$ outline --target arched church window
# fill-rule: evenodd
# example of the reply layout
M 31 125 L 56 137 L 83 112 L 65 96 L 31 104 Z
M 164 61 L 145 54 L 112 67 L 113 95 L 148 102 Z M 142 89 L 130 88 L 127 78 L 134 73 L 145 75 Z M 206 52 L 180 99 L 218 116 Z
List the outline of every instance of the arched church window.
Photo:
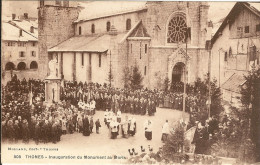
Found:
M 106 25 L 106 28 L 107 32 L 111 30 L 110 29 L 111 23 L 108 21 Z
M 81 35 L 81 26 L 79 26 L 79 35 Z
M 131 28 L 131 19 L 127 19 L 126 22 L 126 30 L 130 30 Z
M 95 33 L 95 25 L 93 23 L 91 27 L 91 32 L 94 33 Z
M 187 29 L 187 26 L 186 21 L 184 17 L 180 15 L 176 15 L 170 20 L 168 25 L 167 42 L 170 43 L 174 43 L 185 42 L 186 33 Z

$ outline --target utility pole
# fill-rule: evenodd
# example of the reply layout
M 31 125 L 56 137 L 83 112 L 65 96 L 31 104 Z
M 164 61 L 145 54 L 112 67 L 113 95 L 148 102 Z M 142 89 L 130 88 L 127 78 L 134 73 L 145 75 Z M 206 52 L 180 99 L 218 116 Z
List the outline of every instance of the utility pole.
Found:
M 186 52 L 185 59 L 184 74 L 184 86 L 183 101 L 183 112 L 185 112 L 186 104 L 186 89 L 187 79 L 186 74 L 187 68 L 186 70 L 187 66 L 187 57 L 188 59 L 187 54 L 187 38 L 186 41 L 186 49 L 185 54 Z
M 187 28 L 186 29 L 186 33 L 185 40 L 186 46 L 185 50 L 186 49 L 183 55 L 185 59 L 184 74 L 184 85 L 183 100 L 183 111 L 182 115 L 183 113 L 182 117 L 184 121 L 184 115 L 186 107 L 186 97 L 187 93 L 186 95 L 187 91 L 186 92 L 187 84 L 187 73 L 186 75 L 187 69 L 187 62 L 189 58 L 187 51 L 188 48 L 187 41 L 188 43 L 189 31 L 191 29 Z
M 207 45 L 207 49 L 209 53 L 208 66 L 209 79 L 208 86 L 209 91 L 208 92 L 208 102 L 207 100 L 208 108 L 208 118 L 210 118 L 210 113 L 211 99 L 211 40 L 209 40 Z
M 112 82 L 112 78 L 113 80 L 112 73 L 112 69 L 111 56 L 111 49 L 110 51 L 110 60 L 109 73 L 109 78 L 108 76 L 109 80 L 109 84 L 111 88 Z

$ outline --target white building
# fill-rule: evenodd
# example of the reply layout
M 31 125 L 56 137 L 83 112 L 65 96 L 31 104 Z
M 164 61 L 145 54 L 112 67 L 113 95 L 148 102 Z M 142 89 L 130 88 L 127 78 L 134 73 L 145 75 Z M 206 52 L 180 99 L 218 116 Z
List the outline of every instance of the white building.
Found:
M 260 35 L 260 3 L 253 3 L 238 2 L 234 6 L 229 13 L 225 18 L 223 22 L 215 34 L 212 39 L 212 48 L 211 69 L 212 77 L 216 78 L 218 84 L 221 88 L 223 93 L 223 99 L 236 105 L 238 102 L 240 95 L 240 88 L 245 82 L 244 75 L 246 75 L 253 65 L 259 65 Z
M 12 75 L 16 74 L 18 78 L 22 79 L 24 78 L 28 79 L 29 78 L 37 78 L 38 72 L 38 56 L 39 58 L 38 49 L 38 26 L 36 21 L 24 20 L 20 20 L 16 19 L 14 15 L 12 20 L 2 22 L 2 37 L 1 52 L 2 80 L 6 81 L 10 80 L 11 76 Z

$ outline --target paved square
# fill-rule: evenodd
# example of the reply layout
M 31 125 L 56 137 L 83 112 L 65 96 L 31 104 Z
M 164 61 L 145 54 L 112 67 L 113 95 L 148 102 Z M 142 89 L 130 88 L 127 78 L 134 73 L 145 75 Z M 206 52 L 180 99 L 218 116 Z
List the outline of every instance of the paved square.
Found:
M 31 139 L 29 144 L 25 144 L 19 141 L 17 144 L 13 144 L 5 143 L 2 146 L 2 151 L 8 150 L 8 147 L 19 148 L 27 148 L 27 151 L 10 151 L 8 155 L 3 155 L 8 152 L 2 152 L 3 159 L 9 159 L 16 160 L 13 162 L 19 162 L 19 159 L 13 159 L 14 155 L 12 154 L 17 154 L 21 153 L 23 157 L 25 154 L 29 155 L 33 154 L 37 155 L 42 154 L 48 157 L 49 155 L 58 156 L 67 156 L 71 155 L 78 156 L 112 156 L 116 155 L 117 157 L 123 156 L 127 158 L 129 157 L 128 149 L 133 148 L 140 154 L 140 145 L 144 146 L 147 151 L 148 149 L 148 145 L 152 146 L 156 152 L 162 144 L 161 139 L 161 135 L 162 127 L 166 119 L 168 119 L 171 126 L 183 115 L 181 111 L 159 108 L 157 108 L 157 113 L 153 116 L 149 116 L 133 115 L 122 113 L 122 119 L 126 115 L 135 117 L 137 125 L 137 131 L 135 136 L 130 136 L 128 139 L 122 138 L 119 135 L 117 139 L 110 139 L 108 135 L 108 129 L 103 121 L 104 115 L 104 111 L 97 111 L 93 118 L 94 118 L 94 122 L 98 118 L 100 119 L 102 127 L 100 129 L 100 134 L 93 133 L 89 136 L 83 136 L 82 133 L 78 133 L 63 135 L 61 137 L 61 141 L 56 144 L 51 143 L 45 144 L 41 143 L 37 146 Z M 123 163 L 127 161 L 124 159 L 110 160 L 106 159 L 96 160 L 93 159 L 89 160 L 82 158 L 83 159 L 65 160 L 54 160 L 51 162 L 56 163 L 60 162 L 69 163 L 75 162 L 76 163 L 87 163 L 85 162 L 94 163 Z M 146 140 L 144 130 L 144 123 L 147 119 L 151 120 L 153 125 L 152 128 L 153 132 L 153 136 L 151 141 Z M 31 148 L 58 148 L 58 151 L 28 151 L 30 147 Z M 26 159 L 32 163 L 35 162 L 47 161 L 50 162 L 49 158 L 47 159 L 45 158 L 41 160 L 37 159 Z M 95 132 L 95 126 L 93 130 Z

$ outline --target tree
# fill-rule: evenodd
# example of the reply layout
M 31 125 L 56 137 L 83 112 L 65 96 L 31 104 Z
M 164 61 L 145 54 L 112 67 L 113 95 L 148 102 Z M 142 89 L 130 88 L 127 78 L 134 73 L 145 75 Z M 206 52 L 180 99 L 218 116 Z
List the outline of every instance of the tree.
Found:
M 214 144 L 212 148 L 214 152 L 218 152 L 218 154 L 225 154 L 221 156 L 236 157 L 239 161 L 244 162 L 252 163 L 260 161 L 259 158 L 259 153 L 260 148 L 259 148 L 260 120 L 259 115 L 260 117 L 260 69 L 255 70 L 254 67 L 249 73 L 249 74 L 245 76 L 245 82 L 242 86 L 241 91 L 241 99 L 242 107 L 239 108 L 235 107 L 230 108 L 231 112 L 224 132 L 219 131 L 216 143 Z
M 247 76 L 245 76 L 245 82 L 241 89 L 241 102 L 243 106 L 243 110 L 244 109 L 249 113 L 249 117 L 247 119 L 250 125 L 250 137 L 253 142 L 256 146 L 256 150 L 255 153 L 257 153 L 256 157 L 256 161 L 260 161 L 260 112 L 260 68 L 256 69 L 254 66 Z
M 217 82 L 216 79 L 212 79 L 214 80 L 210 82 L 210 90 L 211 88 L 210 96 L 211 100 L 210 109 L 210 116 L 212 116 L 214 115 L 218 117 L 221 112 L 223 112 L 224 109 L 221 102 L 222 102 L 221 96 L 222 94 L 220 88 L 216 86 Z M 195 92 L 200 94 L 202 96 L 208 96 L 209 92 L 209 75 L 208 73 L 203 81 L 199 78 L 195 81 L 195 86 L 194 84 Z M 207 105 L 206 104 L 202 104 L 202 109 L 207 109 Z
M 171 132 L 171 133 L 168 137 L 165 143 L 165 145 L 163 145 L 162 151 L 162 155 L 163 159 L 174 162 L 179 163 L 183 160 L 184 160 L 186 156 L 185 155 L 183 152 L 183 150 L 185 142 L 184 132 L 184 128 L 182 124 L 177 124 L 175 130 L 174 128 L 174 132 Z
M 127 89 L 130 87 L 131 74 L 130 69 L 129 67 L 125 67 L 123 70 L 123 79 L 122 77 L 124 84 L 124 88 Z
M 108 76 L 109 85 L 111 88 L 112 83 L 114 79 L 112 72 L 112 68 L 111 59 L 110 61 L 109 69 Z
M 143 87 L 142 83 L 143 79 L 141 72 L 140 73 L 139 68 L 136 64 L 133 68 L 133 69 L 130 81 L 130 86 L 133 90 L 137 90 L 142 88 Z

